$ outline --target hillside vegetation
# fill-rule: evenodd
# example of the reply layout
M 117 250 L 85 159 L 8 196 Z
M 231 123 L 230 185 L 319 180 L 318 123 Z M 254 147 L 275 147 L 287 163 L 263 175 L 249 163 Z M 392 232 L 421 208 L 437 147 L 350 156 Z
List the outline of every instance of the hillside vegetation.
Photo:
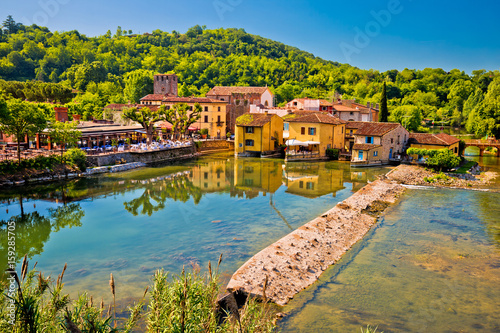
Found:
M 136 35 L 119 27 L 113 35 L 110 31 L 99 37 L 88 37 L 75 30 L 67 32 L 51 32 L 47 28 L 34 25 L 28 27 L 17 23 L 10 17 L 3 24 L 0 40 L 0 79 L 0 91 L 13 97 L 38 101 L 47 100 L 69 105 L 71 113 L 102 118 L 102 107 L 110 103 L 138 102 L 139 98 L 152 92 L 152 74 L 157 73 L 176 73 L 180 79 L 179 95 L 184 96 L 204 96 L 212 86 L 220 85 L 267 86 L 273 89 L 278 105 L 297 97 L 325 98 L 332 99 L 336 91 L 344 98 L 353 98 L 362 103 L 380 103 L 383 81 L 387 86 L 387 97 L 390 115 L 388 120 L 402 122 L 415 129 L 424 117 L 440 123 L 465 126 L 469 132 L 500 136 L 500 71 L 476 70 L 469 75 L 457 69 L 447 72 L 441 69 L 376 71 L 372 69 L 366 70 L 322 59 L 293 47 L 258 36 L 249 34 L 242 29 L 221 29 L 211 30 L 196 25 L 184 33 L 156 30 L 149 34 Z M 34 80 L 59 85 L 46 85 L 38 83 L 23 84 Z M 70 97 L 72 88 L 79 92 Z

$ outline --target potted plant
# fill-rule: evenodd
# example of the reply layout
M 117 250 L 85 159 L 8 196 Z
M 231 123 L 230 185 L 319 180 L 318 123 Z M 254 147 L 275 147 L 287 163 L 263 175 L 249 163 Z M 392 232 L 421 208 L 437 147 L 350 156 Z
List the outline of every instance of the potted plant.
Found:
M 200 134 L 201 134 L 203 139 L 206 139 L 208 135 L 208 130 L 209 129 L 205 128 L 200 130 Z

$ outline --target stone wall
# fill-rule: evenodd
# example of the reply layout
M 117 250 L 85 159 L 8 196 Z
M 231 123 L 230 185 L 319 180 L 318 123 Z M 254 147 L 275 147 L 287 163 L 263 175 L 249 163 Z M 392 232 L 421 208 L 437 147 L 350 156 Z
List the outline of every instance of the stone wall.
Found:
M 221 140 L 203 140 L 205 141 L 201 141 L 201 151 L 214 150 L 218 150 L 227 149 L 229 150 L 234 149 L 234 143 L 233 141 Z
M 96 156 L 87 156 L 87 165 L 89 166 L 98 167 L 117 164 L 117 162 L 124 163 L 141 162 L 149 165 L 151 164 L 172 161 L 189 158 L 196 156 L 196 149 L 194 145 L 189 147 L 181 147 L 164 150 L 145 151 L 116 153 Z

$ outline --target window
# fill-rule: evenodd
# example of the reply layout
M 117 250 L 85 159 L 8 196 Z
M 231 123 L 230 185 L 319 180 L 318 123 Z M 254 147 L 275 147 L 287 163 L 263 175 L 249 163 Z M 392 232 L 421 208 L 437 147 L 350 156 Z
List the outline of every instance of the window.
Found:
M 221 107 L 219 105 L 218 110 L 219 111 L 221 111 Z
M 308 134 L 311 135 L 315 135 L 316 133 L 316 128 L 308 128 Z
M 219 122 L 221 122 L 221 117 L 219 114 L 217 117 L 217 122 L 221 123 Z
M 252 186 L 253 184 L 253 179 L 244 179 L 244 184 L 247 186 Z
M 267 106 L 269 105 L 268 101 L 266 100 L 264 105 Z
M 204 109 L 204 111 L 208 111 L 208 106 L 205 106 Z
M 193 111 L 193 106 L 189 106 L 189 111 Z
M 349 130 L 351 131 L 349 133 L 351 137 L 353 134 L 353 130 Z
M 245 141 L 245 145 L 248 146 L 254 146 L 254 140 L 248 139 Z
M 351 110 L 350 115 L 353 115 L 353 112 Z
M 166 108 L 168 110 L 170 110 L 170 105 L 167 105 Z
M 284 123 L 284 131 L 289 131 L 289 123 Z
M 307 182 L 306 184 L 306 188 L 310 190 L 314 190 L 314 183 L 312 182 Z
M 299 181 L 299 188 L 303 188 L 303 181 Z
M 305 135 L 305 127 L 301 127 L 301 135 Z
M 376 156 L 378 156 L 378 151 L 374 151 L 373 154 L 374 158 Z
M 206 114 L 206 116 L 204 116 L 204 122 L 207 123 L 209 122 L 209 118 Z
M 254 133 L 254 128 L 252 127 L 246 127 L 246 133 Z
M 373 142 L 373 137 L 368 137 L 368 135 L 365 139 L 365 143 L 370 144 L 374 143 Z
M 397 143 L 399 146 L 400 142 L 400 135 L 398 135 L 397 139 Z
M 204 188 L 208 188 L 208 183 L 204 183 Z
M 204 172 L 204 179 L 208 179 L 208 172 Z

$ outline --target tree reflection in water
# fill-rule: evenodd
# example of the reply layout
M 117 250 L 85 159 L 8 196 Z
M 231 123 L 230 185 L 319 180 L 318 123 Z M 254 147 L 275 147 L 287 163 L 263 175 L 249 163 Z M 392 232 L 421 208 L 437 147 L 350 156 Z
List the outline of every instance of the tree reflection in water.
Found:
M 170 199 L 177 201 L 185 202 L 192 198 L 195 204 L 199 203 L 202 197 L 202 193 L 201 189 L 195 186 L 189 178 L 187 174 L 182 174 L 167 179 L 143 182 L 144 186 L 144 191 L 140 197 L 124 203 L 125 209 L 136 217 L 139 214 L 151 216 L 153 213 L 165 208 L 166 199 Z

